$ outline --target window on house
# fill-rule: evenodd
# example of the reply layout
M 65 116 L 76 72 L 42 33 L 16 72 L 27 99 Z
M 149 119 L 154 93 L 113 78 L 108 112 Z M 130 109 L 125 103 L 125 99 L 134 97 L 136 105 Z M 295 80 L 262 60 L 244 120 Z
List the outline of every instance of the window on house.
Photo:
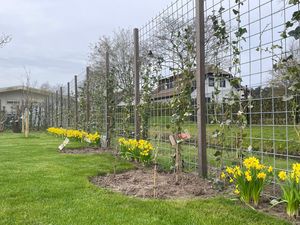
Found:
M 214 87 L 214 77 L 209 77 L 209 85 L 210 87 Z
M 195 89 L 196 87 L 196 80 L 193 80 L 192 83 L 192 88 Z
M 16 105 L 17 105 L 21 102 L 14 100 L 9 100 L 8 99 L 7 104 Z
M 165 85 L 162 83 L 160 84 L 159 85 L 159 91 L 165 90 L 164 89 Z
M 225 88 L 226 86 L 226 80 L 225 79 L 221 79 L 220 82 L 220 87 L 221 87 Z
M 167 89 L 169 89 L 173 88 L 173 83 L 171 82 L 169 82 L 165 85 L 167 85 Z

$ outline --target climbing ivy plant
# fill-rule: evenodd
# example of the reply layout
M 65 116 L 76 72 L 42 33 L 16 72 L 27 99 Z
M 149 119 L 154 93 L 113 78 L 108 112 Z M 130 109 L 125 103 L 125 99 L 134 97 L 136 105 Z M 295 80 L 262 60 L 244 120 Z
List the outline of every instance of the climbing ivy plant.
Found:
M 141 87 L 142 89 L 141 100 L 141 104 L 139 105 L 139 109 L 141 117 L 141 134 L 143 139 L 146 140 L 149 138 L 150 123 L 150 119 L 152 106 L 152 100 L 153 90 L 157 85 L 158 81 L 161 77 L 162 64 L 163 60 L 162 57 L 153 55 L 152 51 L 149 51 L 147 55 L 144 59 L 144 63 L 142 65 L 142 83 Z
M 214 155 L 216 159 L 216 161 L 220 162 L 221 168 L 223 165 L 223 149 L 230 126 L 228 118 L 229 114 L 228 109 L 230 108 L 225 108 L 226 110 L 223 114 L 222 118 L 218 115 L 222 114 L 222 109 L 223 99 L 220 99 L 221 90 L 219 85 L 222 78 L 222 72 L 220 55 L 220 51 L 227 51 L 229 46 L 229 37 L 224 19 L 222 18 L 222 14 L 226 8 L 221 7 L 217 12 L 213 10 L 213 15 L 208 17 L 212 21 L 213 35 L 215 38 L 216 46 L 213 50 L 214 60 L 213 68 L 212 68 L 214 79 L 214 90 L 212 94 L 211 102 L 210 104 L 213 109 L 211 124 L 216 124 L 217 126 L 213 133 L 212 137 L 216 140 L 217 149 Z M 220 48 L 220 46 L 226 46 L 226 48 Z
M 280 79 L 285 85 L 288 89 L 288 93 L 283 97 L 283 101 L 289 101 L 291 105 L 292 116 L 294 123 L 294 129 L 299 141 L 300 139 L 300 125 L 297 124 L 297 118 L 300 112 L 300 104 L 297 98 L 300 94 L 300 64 L 299 60 L 295 55 L 293 50 L 288 53 L 290 54 L 285 53 L 280 57 L 275 57 L 273 66 L 274 72 L 280 73 Z M 281 34 L 282 39 L 292 38 L 295 40 L 300 40 L 300 24 L 299 26 L 300 18 L 300 12 L 299 7 L 296 8 L 298 9 L 294 11 L 291 18 L 285 24 L 285 28 Z M 288 3 L 293 6 L 299 6 L 300 2 L 299 0 L 289 0 Z M 273 45 L 272 48 L 278 48 L 283 49 L 277 45 Z
M 242 48 L 241 43 L 242 41 L 246 41 L 245 34 L 247 33 L 247 29 L 241 26 L 241 8 L 243 4 L 243 0 L 235 0 L 236 6 L 231 10 L 235 16 L 235 18 L 237 25 L 233 40 L 229 41 L 229 35 L 226 28 L 226 24 L 222 17 L 225 8 L 221 7 L 217 12 L 213 10 L 213 15 L 209 17 L 212 21 L 214 34 L 213 34 L 219 46 L 225 45 L 232 48 L 232 65 L 229 69 L 233 76 L 230 80 L 231 87 L 233 87 L 227 96 L 220 98 L 221 92 L 219 83 L 220 79 L 224 79 L 222 76 L 222 71 L 220 67 L 220 62 L 219 55 L 220 53 L 218 48 L 213 49 L 215 58 L 214 67 L 213 72 L 214 70 L 215 81 L 214 90 L 212 94 L 213 117 L 211 123 L 218 125 L 211 136 L 216 140 L 218 148 L 214 155 L 222 168 L 224 164 L 223 159 L 224 147 L 229 134 L 234 130 L 235 136 L 236 159 L 242 158 L 242 155 L 243 138 L 245 137 L 244 130 L 246 127 L 248 122 L 245 113 L 247 111 L 247 107 L 251 107 L 251 103 L 243 104 L 243 100 L 245 91 L 243 89 L 241 84 L 242 80 L 239 76 L 241 72 L 240 63 L 240 56 Z M 221 109 L 222 103 L 224 106 L 222 110 Z M 233 111 L 238 108 L 237 112 Z M 250 95 L 248 100 L 251 100 Z M 220 114 L 223 116 L 220 118 Z
M 177 54 L 181 62 L 180 62 L 179 66 L 173 67 L 169 67 L 175 78 L 175 91 L 174 96 L 171 101 L 171 107 L 172 113 L 171 124 L 172 132 L 176 137 L 184 131 L 184 125 L 187 120 L 191 117 L 191 113 L 193 109 L 191 95 L 193 90 L 192 85 L 192 81 L 194 77 L 195 59 L 195 50 L 194 31 L 191 26 L 186 26 L 182 31 L 178 31 L 175 35 L 175 39 L 173 43 L 173 50 L 175 54 Z M 182 161 L 181 156 L 182 146 L 182 142 L 179 142 L 175 154 L 175 170 L 178 175 L 182 170 Z
M 241 8 L 243 5 L 244 0 L 235 0 L 236 6 L 232 10 L 233 14 L 235 15 L 235 19 L 237 23 L 237 28 L 234 34 L 234 40 L 232 40 L 231 44 L 233 52 L 232 53 L 233 77 L 230 82 L 232 86 L 236 88 L 231 91 L 228 101 L 229 106 L 231 107 L 237 104 L 239 109 L 234 120 L 232 120 L 236 128 L 235 130 L 236 144 L 235 149 L 236 147 L 236 158 L 240 161 L 243 157 L 242 148 L 243 144 L 243 140 L 246 135 L 244 132 L 248 122 L 245 114 L 246 108 L 249 107 L 249 104 L 243 105 L 243 100 L 245 92 L 241 85 L 242 79 L 238 76 L 241 72 L 241 65 L 240 58 L 242 47 L 241 43 L 242 41 L 246 42 L 245 34 L 247 33 L 247 29 L 241 26 Z

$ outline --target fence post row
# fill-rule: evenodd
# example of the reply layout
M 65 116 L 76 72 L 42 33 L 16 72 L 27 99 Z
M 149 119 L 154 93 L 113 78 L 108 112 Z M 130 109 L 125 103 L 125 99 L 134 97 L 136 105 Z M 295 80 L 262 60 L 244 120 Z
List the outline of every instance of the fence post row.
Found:
M 77 76 L 76 74 L 74 78 L 75 82 L 75 129 L 78 129 L 78 91 L 77 87 L 78 89 L 77 84 Z
M 105 82 L 105 102 L 106 100 L 105 109 L 105 121 L 106 139 L 106 145 L 105 147 L 109 148 L 110 146 L 110 138 L 111 140 L 110 133 L 110 123 L 109 106 L 109 98 L 111 97 L 109 91 L 109 85 L 110 67 L 110 59 L 109 52 L 106 52 L 106 65 Z
M 139 31 L 136 27 L 133 32 L 134 38 L 134 63 L 133 67 L 134 77 L 134 88 L 135 92 L 134 93 L 135 97 L 134 106 L 134 115 L 135 133 L 135 138 L 138 139 L 140 138 L 140 120 L 138 107 L 140 103 L 140 70 L 139 47 Z
M 207 163 L 206 140 L 206 123 L 205 118 L 206 114 L 205 89 L 205 44 L 204 21 L 204 0 L 196 0 L 196 66 L 196 77 L 197 99 L 197 121 L 198 135 L 197 139 L 198 145 L 198 169 L 199 175 L 203 177 L 207 177 Z

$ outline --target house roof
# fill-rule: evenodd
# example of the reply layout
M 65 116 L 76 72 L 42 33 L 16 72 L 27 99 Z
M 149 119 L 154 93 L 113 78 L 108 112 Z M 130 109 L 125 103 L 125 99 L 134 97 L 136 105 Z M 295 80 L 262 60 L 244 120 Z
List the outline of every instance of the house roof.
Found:
M 24 86 L 10 86 L 12 87 L 8 87 L 0 88 L 0 94 L 2 93 L 13 92 L 20 91 L 24 92 L 28 90 L 29 90 L 30 94 L 31 93 L 47 96 L 52 93 L 49 91 L 33 88 L 26 89 L 28 88 Z

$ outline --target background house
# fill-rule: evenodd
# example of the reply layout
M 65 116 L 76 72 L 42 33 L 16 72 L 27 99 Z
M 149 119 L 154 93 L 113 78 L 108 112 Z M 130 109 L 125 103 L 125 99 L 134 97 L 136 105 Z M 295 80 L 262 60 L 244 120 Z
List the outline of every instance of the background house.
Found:
M 0 88 L 0 106 L 1 110 L 5 111 L 7 115 L 12 115 L 16 114 L 17 110 L 21 108 L 21 106 L 25 104 L 27 99 L 29 103 L 30 104 L 36 105 L 39 104 L 44 103 L 47 96 L 51 93 L 47 91 L 34 88 L 28 88 L 24 86 L 14 86 L 12 87 Z
M 241 89 L 241 87 L 233 87 L 230 82 L 233 76 L 229 73 L 223 70 L 219 70 L 219 72 L 216 76 L 214 66 L 206 66 L 205 83 L 205 94 L 207 102 L 210 102 L 215 88 L 217 86 L 220 91 L 218 100 L 220 101 L 227 96 L 232 89 L 233 88 L 237 89 Z M 177 80 L 180 75 L 173 76 L 167 77 L 160 79 L 158 85 L 157 89 L 153 92 L 153 101 L 158 102 L 166 102 L 170 101 L 176 93 L 175 90 Z M 193 90 L 191 95 L 192 99 L 196 99 L 196 81 L 195 76 L 192 81 L 192 86 Z

